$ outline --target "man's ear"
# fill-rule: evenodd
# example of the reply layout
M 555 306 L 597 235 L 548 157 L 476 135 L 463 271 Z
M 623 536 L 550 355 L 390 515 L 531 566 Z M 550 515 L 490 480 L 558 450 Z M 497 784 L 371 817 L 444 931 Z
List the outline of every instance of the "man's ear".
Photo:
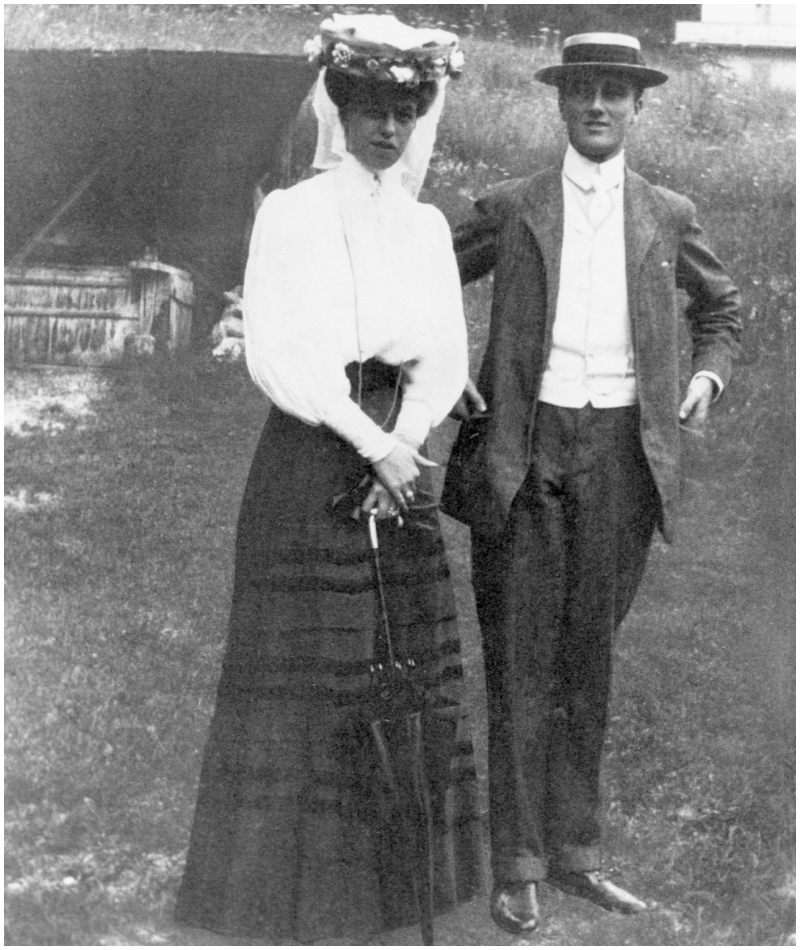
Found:
M 558 104 L 559 112 L 563 119 L 563 113 L 565 93 L 565 86 L 562 81 L 557 87 L 558 93 Z
M 636 126 L 643 104 L 643 100 L 640 94 L 634 101 L 634 109 L 633 114 L 631 118 L 630 127 Z

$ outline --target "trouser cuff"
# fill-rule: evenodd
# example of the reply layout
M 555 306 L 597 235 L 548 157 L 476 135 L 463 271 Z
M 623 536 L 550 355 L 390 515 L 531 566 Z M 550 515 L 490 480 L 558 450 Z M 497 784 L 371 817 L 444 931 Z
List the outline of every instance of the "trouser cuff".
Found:
M 545 859 L 529 855 L 513 855 L 505 856 L 501 855 L 496 859 L 492 861 L 492 869 L 495 886 L 519 883 L 542 881 L 546 878 L 548 865 Z
M 602 866 L 601 855 L 599 846 L 589 846 L 561 845 L 553 856 L 551 863 L 554 867 L 566 872 L 583 872 L 599 870 Z

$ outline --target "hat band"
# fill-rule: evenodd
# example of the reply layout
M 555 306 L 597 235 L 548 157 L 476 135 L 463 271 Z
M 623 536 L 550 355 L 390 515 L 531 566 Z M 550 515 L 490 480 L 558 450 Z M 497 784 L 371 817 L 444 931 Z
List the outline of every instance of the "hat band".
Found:
M 600 44 L 579 44 L 574 46 L 568 47 L 563 50 L 563 65 L 574 65 L 606 63 L 610 65 L 617 65 L 644 66 L 644 60 L 639 50 L 624 46 Z

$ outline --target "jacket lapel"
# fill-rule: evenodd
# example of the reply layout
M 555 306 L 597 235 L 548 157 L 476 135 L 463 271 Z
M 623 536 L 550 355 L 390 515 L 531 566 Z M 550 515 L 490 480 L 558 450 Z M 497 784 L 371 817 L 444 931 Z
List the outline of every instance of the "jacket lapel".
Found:
M 547 278 L 547 297 L 544 347 L 549 348 L 558 297 L 564 226 L 564 207 L 561 168 L 554 166 L 534 177 L 522 200 L 522 218 L 532 234 L 540 250 Z M 652 188 L 644 178 L 626 168 L 624 203 L 626 273 L 629 311 L 631 316 L 635 348 L 637 333 L 637 326 L 643 318 L 638 302 L 639 277 L 642 265 L 658 233 L 659 223 L 653 207 Z M 639 333 L 640 339 L 647 335 Z
M 564 226 L 564 207 L 561 168 L 554 166 L 534 178 L 532 186 L 524 196 L 522 218 L 532 233 L 541 253 L 547 279 L 546 335 L 549 339 L 555 317 L 559 286 L 561 255 Z
M 627 285 L 629 311 L 635 324 L 639 310 L 637 298 L 640 272 L 643 262 L 656 236 L 658 229 L 658 222 L 653 210 L 651 186 L 639 175 L 626 169 L 624 197 L 624 219 Z
M 657 237 L 659 226 L 654 210 L 651 185 L 639 175 L 626 169 L 624 201 L 624 216 L 628 310 L 631 323 L 632 339 L 638 375 L 640 381 L 639 392 L 641 402 L 643 391 L 642 380 L 647 380 L 650 372 L 648 365 L 651 355 L 651 347 L 648 343 L 651 339 L 650 315 L 640 300 L 641 274 L 643 263 Z

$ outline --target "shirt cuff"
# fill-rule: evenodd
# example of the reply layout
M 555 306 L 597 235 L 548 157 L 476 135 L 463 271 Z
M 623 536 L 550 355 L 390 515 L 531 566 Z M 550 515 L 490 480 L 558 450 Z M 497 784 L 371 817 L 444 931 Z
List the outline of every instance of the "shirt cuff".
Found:
M 434 415 L 431 409 L 425 403 L 411 399 L 404 398 L 393 433 L 395 437 L 414 445 L 417 449 L 425 442 L 432 426 Z
M 385 432 L 362 411 L 348 396 L 329 407 L 323 418 L 322 422 L 351 444 L 360 455 L 372 463 L 382 460 L 396 447 L 397 443 L 393 435 Z
M 694 374 L 693 379 L 701 377 L 710 379 L 715 385 L 714 393 L 712 399 L 715 402 L 721 395 L 724 388 L 721 378 L 715 373 L 711 371 L 702 370 Z

